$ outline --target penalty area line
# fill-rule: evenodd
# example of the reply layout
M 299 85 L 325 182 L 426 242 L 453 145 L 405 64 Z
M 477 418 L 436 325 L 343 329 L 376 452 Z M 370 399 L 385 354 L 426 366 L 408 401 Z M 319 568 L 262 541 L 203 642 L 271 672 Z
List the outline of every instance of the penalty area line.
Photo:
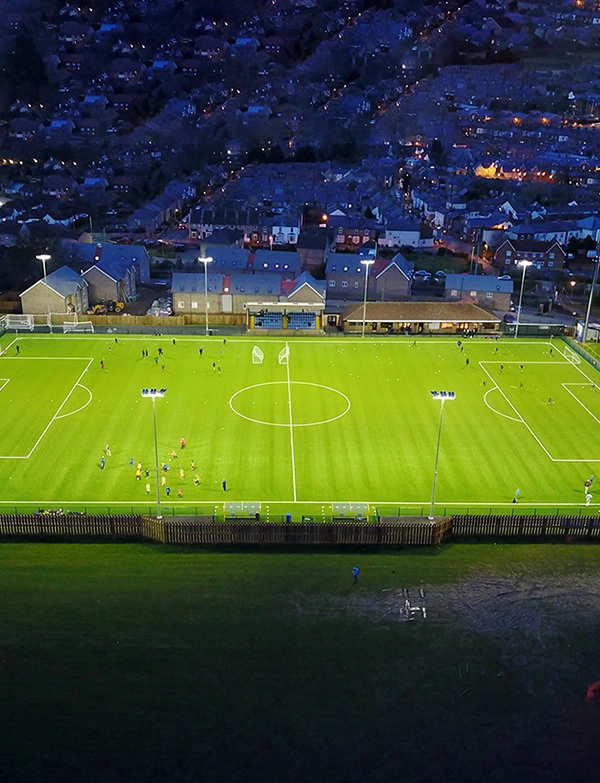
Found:
M 61 411 L 69 400 L 75 389 L 80 383 L 80 382 L 91 365 L 94 360 L 89 359 L 88 363 L 73 386 L 56 412 L 28 454 L 27 458 L 31 457 L 31 456 L 51 426 L 59 417 Z

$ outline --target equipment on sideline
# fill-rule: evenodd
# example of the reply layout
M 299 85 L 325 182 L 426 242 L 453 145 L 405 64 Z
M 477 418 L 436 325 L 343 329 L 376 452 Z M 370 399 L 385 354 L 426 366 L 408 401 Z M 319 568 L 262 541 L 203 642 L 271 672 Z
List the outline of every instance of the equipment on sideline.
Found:
M 0 326 L 6 329 L 25 329 L 30 331 L 34 331 L 34 319 L 33 315 L 5 315 L 0 320 Z
M 252 364 L 262 364 L 264 360 L 264 354 L 262 350 L 255 345 L 252 350 Z
M 92 321 L 83 321 L 79 322 L 63 322 L 63 333 L 94 333 L 94 327 Z
M 282 365 L 289 365 L 289 359 L 290 351 L 289 346 L 285 345 L 287 346 L 281 350 L 278 356 L 278 363 Z
M 570 348 L 566 345 L 564 349 L 566 359 L 576 365 L 581 365 L 581 357 L 577 354 Z

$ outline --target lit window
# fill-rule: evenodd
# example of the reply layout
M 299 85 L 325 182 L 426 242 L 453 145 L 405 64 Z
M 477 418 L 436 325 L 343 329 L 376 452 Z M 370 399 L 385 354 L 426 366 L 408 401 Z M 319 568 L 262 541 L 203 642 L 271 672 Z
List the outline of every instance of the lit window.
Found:
M 178 308 L 180 309 L 184 309 L 185 303 L 183 301 L 179 301 L 178 304 Z
M 356 281 L 354 282 L 354 286 L 356 289 L 359 288 L 359 283 L 360 282 Z
M 342 281 L 341 286 L 345 288 L 349 287 L 348 286 L 348 281 Z
M 486 298 L 491 299 L 493 298 L 493 292 L 486 292 Z
M 198 305 L 199 306 L 197 301 L 192 301 L 192 305 L 191 303 L 192 309 L 198 309 Z
M 335 280 L 330 280 L 329 283 L 329 287 L 335 287 L 336 283 Z

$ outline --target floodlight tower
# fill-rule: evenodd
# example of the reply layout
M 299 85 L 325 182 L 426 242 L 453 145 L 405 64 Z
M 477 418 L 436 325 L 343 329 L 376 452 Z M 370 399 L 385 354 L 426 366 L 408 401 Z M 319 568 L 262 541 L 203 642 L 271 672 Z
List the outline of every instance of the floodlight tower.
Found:
M 155 405 L 156 398 L 161 398 L 165 396 L 167 389 L 165 388 L 158 389 L 154 388 L 143 388 L 141 392 L 143 398 L 152 398 L 153 410 L 154 432 L 155 458 L 156 478 L 157 504 L 157 519 L 162 519 L 160 491 L 159 462 L 158 448 L 157 431 L 156 404 Z
M 207 277 L 207 264 L 213 261 L 212 257 L 205 256 L 203 257 L 199 257 L 197 261 L 204 263 L 205 287 L 205 333 L 207 337 L 209 335 L 208 318 L 208 300 L 207 296 L 208 292 Z
M 50 312 L 50 307 L 49 288 L 47 282 L 47 271 L 46 264 L 51 258 L 50 254 L 45 253 L 43 254 L 36 255 L 36 259 L 41 261 L 43 266 L 44 276 L 44 282 L 46 287 L 47 309 L 47 316 L 50 333 L 52 334 L 52 324 Z
M 374 263 L 374 259 L 369 258 L 361 259 L 361 264 L 365 265 L 365 278 L 364 291 L 363 310 L 362 337 L 365 338 L 366 314 L 367 299 L 368 285 L 368 278 L 369 270 L 370 266 Z
M 429 520 L 433 521 L 434 517 L 434 509 L 437 478 L 440 446 L 444 407 L 444 402 L 453 400 L 457 397 L 454 392 L 438 391 L 431 391 L 431 395 L 432 399 L 441 401 L 441 403 L 436 452 L 434 472 Z
M 525 276 L 527 267 L 532 265 L 533 262 L 526 260 L 524 260 L 517 263 L 521 266 L 523 271 L 520 291 L 519 304 L 518 308 L 516 325 L 515 332 L 515 338 L 519 337 L 518 336 L 522 304 L 522 300 L 524 288 Z
M 600 263 L 600 237 L 598 237 L 596 245 L 596 252 L 594 272 L 591 285 L 584 325 L 583 337 L 581 341 L 585 342 L 587 338 L 587 333 L 590 319 L 594 290 L 597 282 Z

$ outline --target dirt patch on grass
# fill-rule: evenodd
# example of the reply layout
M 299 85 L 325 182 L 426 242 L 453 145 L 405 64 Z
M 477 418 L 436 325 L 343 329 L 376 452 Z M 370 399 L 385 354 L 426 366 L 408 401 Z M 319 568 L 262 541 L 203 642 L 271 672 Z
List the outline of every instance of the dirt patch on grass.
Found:
M 600 618 L 600 576 L 589 575 L 549 576 L 536 576 L 529 573 L 506 575 L 479 573 L 459 583 L 440 585 L 425 585 L 419 588 L 385 589 L 378 593 L 355 591 L 344 597 L 340 595 L 319 599 L 303 594 L 297 594 L 293 597 L 295 613 L 309 616 L 322 615 L 339 618 L 360 619 L 373 624 L 401 623 L 414 621 L 450 625 L 477 634 L 503 634 L 511 630 L 524 632 L 541 641 L 566 621 L 572 620 L 578 623 Z
M 592 575 L 572 575 L 568 577 L 538 577 L 516 574 L 505 576 L 494 574 L 477 574 L 458 584 L 428 587 L 425 591 L 430 618 L 442 621 L 453 620 L 466 630 L 476 633 L 501 634 L 511 630 L 522 631 L 540 639 L 555 631 L 557 627 L 570 619 L 580 621 L 600 616 L 600 578 Z

